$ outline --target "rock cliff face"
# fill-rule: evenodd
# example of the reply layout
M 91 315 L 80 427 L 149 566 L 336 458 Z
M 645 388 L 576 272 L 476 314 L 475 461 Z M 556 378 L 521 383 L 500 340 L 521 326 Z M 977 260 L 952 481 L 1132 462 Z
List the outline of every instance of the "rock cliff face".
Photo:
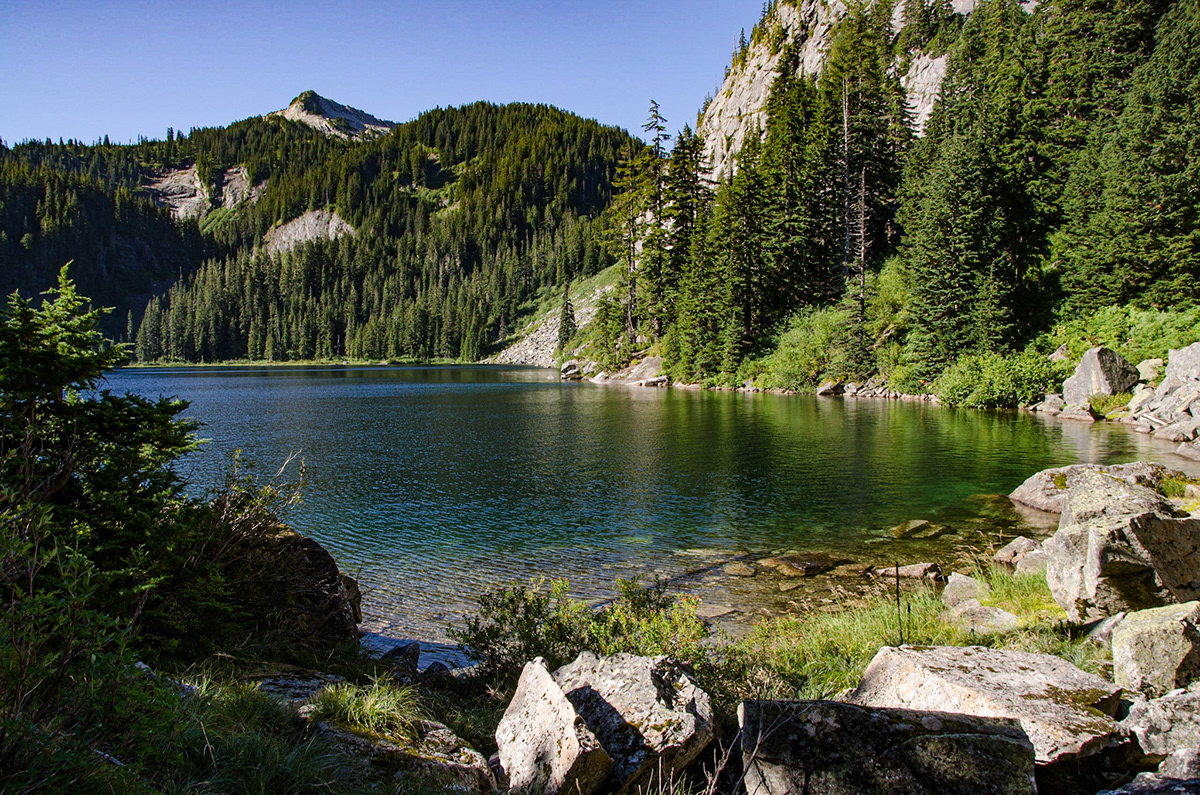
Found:
M 264 235 L 264 249 L 269 255 L 289 250 L 304 242 L 321 239 L 333 240 L 346 234 L 354 235 L 355 229 L 334 212 L 323 210 L 311 210 L 288 222 L 273 228 Z
M 845 16 L 846 7 L 843 0 L 781 0 L 771 13 L 771 17 L 759 24 L 777 32 L 750 46 L 745 61 L 731 69 L 717 95 L 703 112 L 698 132 L 703 139 L 705 155 L 710 161 L 715 179 L 731 176 L 734 169 L 734 159 L 749 132 L 766 124 L 765 107 L 784 43 L 799 42 L 799 72 L 805 75 L 820 75 L 837 23 Z M 947 56 L 933 57 L 917 52 L 901 80 L 914 116 L 916 133 L 921 136 L 938 95 L 948 62 Z M 976 0 L 954 0 L 955 13 L 966 15 L 974 10 Z M 893 17 L 893 30 L 898 33 L 903 14 L 903 2 L 898 2 Z
M 295 98 L 285 109 L 268 114 L 304 123 L 329 136 L 341 138 L 355 138 L 386 133 L 396 125 L 392 122 L 381 120 L 365 112 L 339 103 L 321 96 L 312 91 L 306 91 Z
M 183 169 L 176 169 L 164 172 L 148 183 L 144 189 L 158 205 L 169 208 L 173 217 L 179 219 L 202 217 L 212 210 L 219 208 L 232 208 L 246 201 L 255 202 L 266 188 L 266 181 L 252 186 L 246 168 L 241 165 L 216 174 L 214 181 L 216 188 L 201 183 L 195 165 Z

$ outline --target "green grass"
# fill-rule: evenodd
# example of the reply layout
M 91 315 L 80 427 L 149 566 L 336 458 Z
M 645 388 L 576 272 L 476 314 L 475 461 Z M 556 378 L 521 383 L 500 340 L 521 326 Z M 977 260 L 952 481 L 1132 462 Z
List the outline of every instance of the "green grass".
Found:
M 415 739 L 414 724 L 425 716 L 420 697 L 414 688 L 395 684 L 380 678 L 367 685 L 340 683 L 323 688 L 311 701 L 313 709 L 310 717 L 317 720 L 329 720 L 348 728 L 368 733 L 411 740 Z
M 973 573 L 993 589 L 984 603 L 1015 613 L 1021 620 L 1021 628 L 1007 633 L 978 634 L 943 619 L 944 608 L 935 589 L 927 587 L 901 596 L 899 613 L 894 595 L 878 594 L 857 605 L 849 605 L 837 613 L 816 613 L 762 623 L 746 638 L 725 651 L 725 665 L 747 676 L 737 694 L 743 697 L 825 698 L 857 685 L 865 669 L 881 647 L 901 644 L 966 646 L 976 645 L 1057 655 L 1090 672 L 1101 673 L 1107 664 L 1102 648 L 1071 637 L 1064 623 L 1065 615 L 1051 597 L 1044 575 L 1012 575 L 989 567 Z

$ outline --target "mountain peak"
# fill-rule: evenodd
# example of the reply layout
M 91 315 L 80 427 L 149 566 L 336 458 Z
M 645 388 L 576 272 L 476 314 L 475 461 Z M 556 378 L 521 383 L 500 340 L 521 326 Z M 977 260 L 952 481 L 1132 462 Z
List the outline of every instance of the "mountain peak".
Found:
M 381 120 L 365 112 L 323 97 L 311 89 L 297 96 L 285 109 L 273 112 L 270 116 L 281 116 L 287 119 L 304 123 L 325 134 L 342 138 L 352 138 L 385 133 L 396 125 L 392 122 Z

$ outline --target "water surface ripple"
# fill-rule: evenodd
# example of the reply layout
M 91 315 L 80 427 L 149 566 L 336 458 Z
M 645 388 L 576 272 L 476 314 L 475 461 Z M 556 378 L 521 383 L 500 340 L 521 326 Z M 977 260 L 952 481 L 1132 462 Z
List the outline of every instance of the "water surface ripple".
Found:
M 267 474 L 297 450 L 306 461 L 308 476 L 303 505 L 287 518 L 295 527 L 321 541 L 363 585 L 367 626 L 412 637 L 438 639 L 486 586 L 542 575 L 569 577 L 576 595 L 607 596 L 616 577 L 676 575 L 706 555 L 769 550 L 830 550 L 851 556 L 902 520 L 925 517 L 978 493 L 1006 493 L 1037 469 L 1079 461 L 1114 462 L 1143 458 L 1183 465 L 1167 445 L 1118 428 L 1054 422 L 1014 412 L 954 411 L 923 403 L 613 387 L 559 382 L 555 372 L 524 367 L 123 369 L 109 377 L 110 388 L 148 395 L 177 395 L 192 402 L 188 414 L 204 423 L 200 435 L 211 440 L 179 466 L 198 490 L 220 483 L 231 452 L 239 448 Z

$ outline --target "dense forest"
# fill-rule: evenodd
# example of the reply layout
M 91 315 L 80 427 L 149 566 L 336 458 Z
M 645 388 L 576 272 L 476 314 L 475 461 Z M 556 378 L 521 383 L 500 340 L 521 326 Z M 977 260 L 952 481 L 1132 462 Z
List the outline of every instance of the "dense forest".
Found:
M 626 133 L 546 106 L 479 104 L 429 112 L 385 135 L 356 141 L 327 137 L 304 124 L 272 116 L 205 130 L 124 146 L 29 141 L 0 152 L 5 288 L 33 292 L 53 283 L 58 268 L 79 249 L 71 274 L 99 300 L 114 304 L 140 360 L 211 361 L 236 359 L 391 358 L 399 357 L 477 359 L 488 344 L 507 335 L 520 306 L 543 287 L 576 275 L 594 273 L 611 264 L 592 227 L 608 202 L 619 149 L 632 141 Z M 174 168 L 193 165 L 213 205 L 196 220 L 173 223 L 144 189 L 151 178 Z M 289 251 L 269 253 L 260 246 L 264 232 L 309 210 L 330 209 L 356 230 L 338 241 L 314 241 Z M 145 259 L 130 253 L 130 270 L 156 281 L 160 289 L 135 292 L 105 283 L 107 242 L 125 230 L 152 252 Z M 231 207 L 219 203 L 226 169 L 243 166 L 251 183 L 263 186 L 254 199 Z M 92 198 L 98 207 L 78 205 Z
M 602 307 L 591 335 L 608 365 L 618 364 L 656 341 L 675 379 L 803 388 L 822 378 L 887 378 L 899 389 L 926 391 L 949 369 L 977 381 L 990 369 L 1015 374 L 1029 395 L 977 395 L 976 404 L 1031 398 L 1053 376 L 1044 355 L 1084 318 L 1125 313 L 1125 334 L 1140 312 L 1200 332 L 1194 307 L 1200 288 L 1200 220 L 1197 104 L 1200 97 L 1200 2 L 1047 2 L 1030 12 L 1016 0 L 983 0 L 965 20 L 942 3 L 907 2 L 902 34 L 893 35 L 891 5 L 851 3 L 836 32 L 820 76 L 799 76 L 794 45 L 781 40 L 769 5 L 751 41 L 769 37 L 783 50 L 768 104 L 766 127 L 747 137 L 733 178 L 713 186 L 697 135 L 684 126 L 668 155 L 663 120 L 651 108 L 646 151 L 623 161 L 618 197 L 609 212 L 624 284 Z M 947 74 L 924 137 L 916 138 L 898 76 L 917 51 L 949 55 Z
M 851 2 L 835 28 L 820 74 L 800 74 L 798 47 L 778 25 L 776 2 L 735 52 L 731 70 L 744 66 L 750 46 L 770 46 L 779 63 L 762 127 L 748 135 L 731 177 L 714 182 L 701 136 L 686 125 L 673 137 L 654 102 L 641 139 L 546 106 L 485 104 L 431 111 L 382 135 L 340 139 L 275 115 L 123 145 L 28 141 L 0 151 L 0 286 L 29 294 L 50 284 L 68 259 L 79 286 L 116 308 L 109 333 L 133 343 L 140 361 L 479 359 L 509 338 L 534 305 L 570 295 L 572 280 L 612 267 L 617 274 L 590 324 L 561 335 L 563 347 L 611 369 L 650 352 L 661 353 L 675 380 L 806 388 L 823 379 L 885 379 L 900 390 L 954 392 L 969 405 L 1011 404 L 1034 395 L 1057 377 L 1044 356 L 1063 342 L 1122 344 L 1137 325 L 1200 333 L 1195 307 L 1200 282 L 1197 99 L 1200 94 L 1199 0 L 1050 0 L 1031 9 L 1016 0 L 984 0 L 965 18 L 940 0 L 911 0 L 897 17 L 892 4 Z M 941 94 L 922 136 L 917 136 L 900 76 L 920 55 L 948 57 Z M 146 189 L 152 178 L 191 166 L 210 203 L 196 219 L 173 221 Z M 312 209 L 336 213 L 355 233 L 274 252 L 263 245 L 264 234 Z M 255 198 L 232 205 L 221 198 L 232 168 L 243 168 Z M 1002 376 L 1018 388 L 971 393 L 974 383 Z

